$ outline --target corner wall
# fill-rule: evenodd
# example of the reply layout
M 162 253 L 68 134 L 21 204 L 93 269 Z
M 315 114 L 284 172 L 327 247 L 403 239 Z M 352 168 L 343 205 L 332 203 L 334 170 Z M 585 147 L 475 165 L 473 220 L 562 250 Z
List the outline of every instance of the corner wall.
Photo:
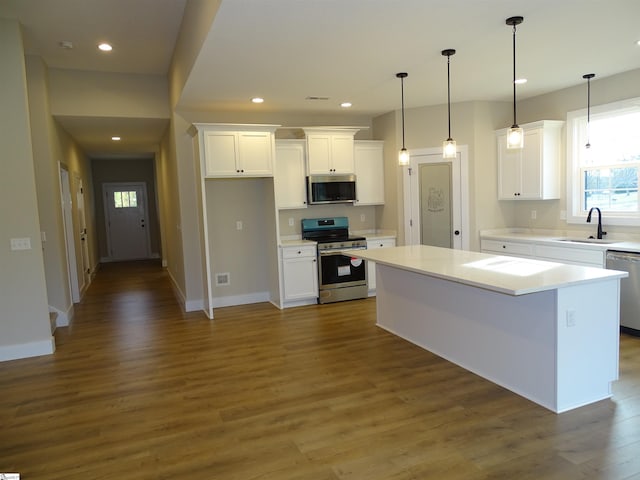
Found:
M 0 117 L 0 141 L 3 172 L 0 176 L 0 221 L 2 225 L 0 238 L 0 361 L 53 353 L 55 346 L 50 327 L 43 255 L 40 237 L 40 225 L 37 200 L 33 154 L 31 140 L 24 52 L 19 22 L 0 19 L 0 86 L 0 103 L 2 110 Z M 11 238 L 29 239 L 32 248 L 24 250 L 11 250 Z

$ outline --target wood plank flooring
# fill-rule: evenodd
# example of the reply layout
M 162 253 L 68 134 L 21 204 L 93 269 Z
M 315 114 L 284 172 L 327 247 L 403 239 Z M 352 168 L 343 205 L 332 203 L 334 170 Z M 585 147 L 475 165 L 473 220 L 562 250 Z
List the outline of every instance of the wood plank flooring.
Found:
M 375 327 L 375 299 L 302 307 L 280 311 L 268 303 L 217 309 L 214 322 L 199 313 L 184 314 L 176 302 L 167 275 L 154 261 L 104 265 L 77 309 L 72 327 L 56 330 L 57 350 L 54 355 L 0 363 L 0 472 L 20 472 L 23 479 L 173 479 L 260 480 L 559 479 L 640 479 L 640 338 L 621 336 L 620 380 L 615 385 L 614 398 L 559 415 L 549 411 Z

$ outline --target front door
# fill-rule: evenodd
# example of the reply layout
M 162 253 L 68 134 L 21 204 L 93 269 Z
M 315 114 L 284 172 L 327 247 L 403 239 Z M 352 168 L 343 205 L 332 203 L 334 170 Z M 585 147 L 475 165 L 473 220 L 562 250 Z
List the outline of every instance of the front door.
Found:
M 456 159 L 443 159 L 441 149 L 435 148 L 417 150 L 410 152 L 410 165 L 405 168 L 404 180 L 405 222 L 405 244 L 419 244 L 458 249 L 469 249 L 468 222 L 468 207 L 467 150 L 465 146 L 460 146 Z
M 145 183 L 104 183 L 103 188 L 105 199 L 105 218 L 109 258 L 112 261 L 119 261 L 149 258 L 150 254 L 148 226 L 148 219 L 146 187 Z

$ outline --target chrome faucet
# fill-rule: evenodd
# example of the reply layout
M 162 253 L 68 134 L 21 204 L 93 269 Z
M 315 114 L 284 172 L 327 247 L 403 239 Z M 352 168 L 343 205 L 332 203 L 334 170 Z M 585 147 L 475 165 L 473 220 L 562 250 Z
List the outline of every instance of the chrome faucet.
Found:
M 596 210 L 598 215 L 597 235 L 597 239 L 602 239 L 604 234 L 605 236 L 606 234 L 607 233 L 602 231 L 602 219 L 601 210 L 597 207 L 592 207 L 589 212 L 586 221 L 587 223 L 591 223 L 591 218 L 593 210 Z M 594 236 L 590 236 L 591 239 Z

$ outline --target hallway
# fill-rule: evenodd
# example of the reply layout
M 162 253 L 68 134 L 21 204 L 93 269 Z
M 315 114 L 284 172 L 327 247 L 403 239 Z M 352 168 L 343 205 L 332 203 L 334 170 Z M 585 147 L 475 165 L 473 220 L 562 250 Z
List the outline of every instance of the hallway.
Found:
M 499 479 L 609 479 L 640 478 L 640 338 L 621 337 L 621 379 L 615 386 L 615 397 L 559 416 L 375 327 L 375 299 L 279 310 L 268 303 L 218 309 L 213 322 L 200 313 L 183 313 L 175 299 L 168 277 L 156 261 L 103 265 L 77 311 L 72 326 L 55 332 L 59 347 L 54 355 L 0 363 L 0 472 L 20 472 L 23 478 L 55 480 L 179 478 L 229 480 L 272 479 L 284 480 Z

